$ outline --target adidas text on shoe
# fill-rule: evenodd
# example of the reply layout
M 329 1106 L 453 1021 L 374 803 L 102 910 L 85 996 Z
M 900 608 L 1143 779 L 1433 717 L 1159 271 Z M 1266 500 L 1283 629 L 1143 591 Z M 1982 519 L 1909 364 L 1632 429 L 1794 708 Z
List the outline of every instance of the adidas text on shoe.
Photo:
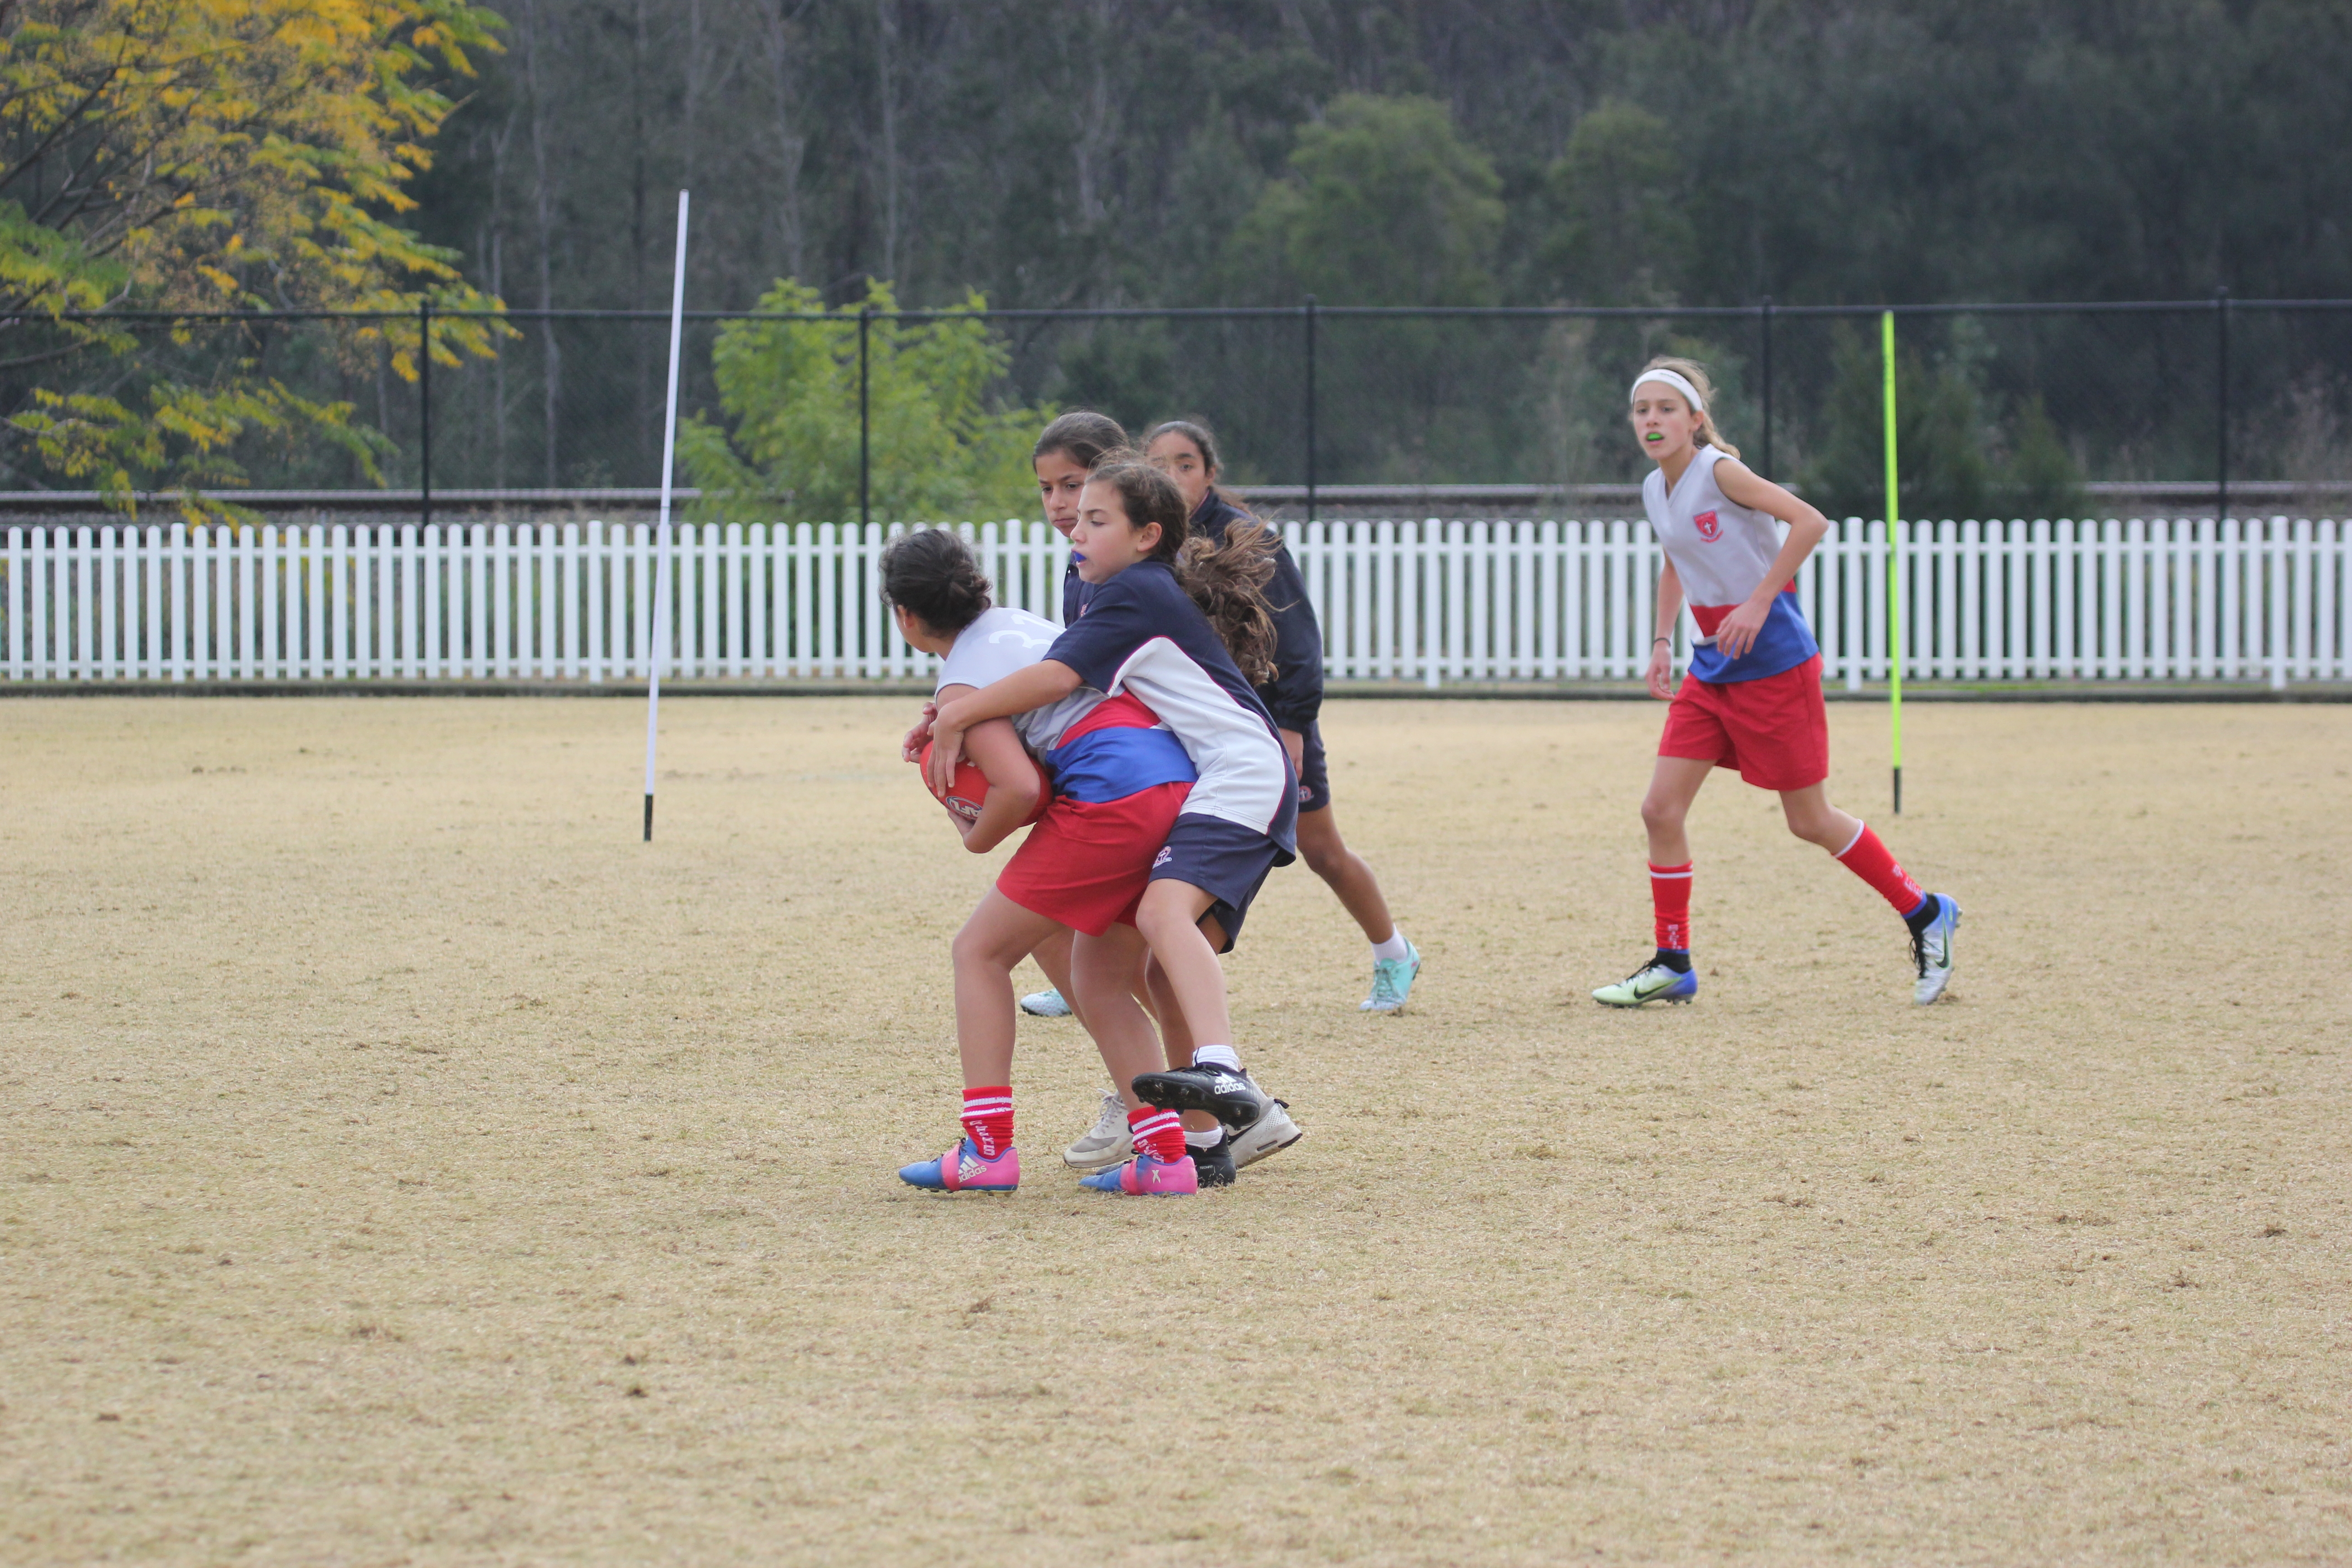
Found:
M 1422 963 L 1422 954 L 1408 939 L 1406 958 L 1397 960 L 1374 960 L 1371 994 L 1360 1006 L 1360 1011 L 1385 1014 L 1402 1010 Z
M 1622 981 L 1595 989 L 1591 994 L 1596 1001 L 1613 1007 L 1633 1007 L 1658 1001 L 1673 1004 L 1687 1003 L 1695 997 L 1698 987 L 1696 971 L 1678 972 L 1663 963 L 1654 963 L 1642 967 Z
M 1113 1169 L 1102 1171 L 1083 1178 L 1081 1185 L 1096 1191 L 1137 1195 L 1195 1195 L 1199 1185 L 1196 1165 L 1189 1155 L 1172 1163 L 1160 1163 L 1147 1153 L 1138 1153 L 1133 1159 Z
M 1114 1166 L 1128 1159 L 1134 1152 L 1124 1101 L 1115 1090 L 1104 1093 L 1101 1111 L 1095 1125 L 1065 1151 L 1062 1157 L 1068 1167 L 1084 1172 L 1093 1172 Z
M 1961 917 L 1960 906 L 1948 895 L 1930 893 L 1937 907 L 1933 918 L 1910 936 L 1916 975 L 1914 998 L 1916 1005 L 1931 1005 L 1943 995 L 1955 969 L 1951 940 Z
M 1134 1091 L 1144 1102 L 1159 1109 L 1203 1111 L 1214 1115 L 1230 1131 L 1238 1131 L 1258 1121 L 1273 1100 L 1246 1073 L 1212 1064 L 1196 1064 L 1186 1068 L 1138 1075 L 1133 1081 Z
M 966 1191 L 1008 1193 L 1016 1189 L 1020 1180 L 1017 1151 L 1009 1147 L 993 1160 L 983 1160 L 969 1137 L 940 1157 L 902 1167 L 898 1173 L 904 1183 L 923 1190 L 950 1192 Z

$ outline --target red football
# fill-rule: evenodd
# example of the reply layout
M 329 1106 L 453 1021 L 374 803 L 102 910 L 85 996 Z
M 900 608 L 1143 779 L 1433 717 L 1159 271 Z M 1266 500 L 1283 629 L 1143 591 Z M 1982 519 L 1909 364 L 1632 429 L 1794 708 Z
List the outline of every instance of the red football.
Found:
M 987 778 L 982 770 L 968 756 L 960 759 L 951 786 L 944 795 L 935 789 L 931 792 L 951 811 L 968 822 L 976 822 L 981 814 L 989 790 Z M 921 753 L 923 774 L 926 784 L 929 788 L 931 745 L 927 741 Z

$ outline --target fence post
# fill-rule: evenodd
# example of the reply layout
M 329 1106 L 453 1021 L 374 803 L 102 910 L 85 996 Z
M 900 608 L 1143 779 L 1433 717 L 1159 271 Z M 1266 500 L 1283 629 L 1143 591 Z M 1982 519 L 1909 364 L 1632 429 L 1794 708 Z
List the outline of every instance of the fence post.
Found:
M 1304 306 L 1305 367 L 1306 521 L 1314 521 L 1318 511 L 1317 420 L 1318 382 L 1317 353 L 1318 345 L 1318 300 L 1312 293 L 1306 296 Z
M 1761 472 L 1768 479 L 1775 475 L 1773 460 L 1773 298 L 1767 293 L 1759 304 L 1761 435 L 1760 445 Z
M 432 521 L 432 488 L 431 366 L 430 336 L 431 307 L 429 297 L 419 300 L 420 341 L 419 369 L 420 404 L 420 479 L 422 522 L 428 527 Z
M 870 523 L 870 424 L 869 403 L 869 336 L 874 312 L 870 304 L 862 309 L 859 316 L 858 353 L 859 441 L 859 500 L 861 527 Z
M 2214 296 L 2217 327 L 2217 521 L 2229 516 L 2230 434 L 2231 296 L 2227 287 L 2217 287 Z

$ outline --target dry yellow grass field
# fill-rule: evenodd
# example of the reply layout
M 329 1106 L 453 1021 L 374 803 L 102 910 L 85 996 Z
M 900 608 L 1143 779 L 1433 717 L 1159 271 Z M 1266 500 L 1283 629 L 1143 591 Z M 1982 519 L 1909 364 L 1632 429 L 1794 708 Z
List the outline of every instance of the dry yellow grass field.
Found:
M 0 1562 L 268 1563 L 2341 1563 L 2352 1559 L 2350 910 L 2352 709 L 1915 707 L 1906 816 L 1885 818 L 1882 713 L 1833 707 L 1839 795 L 1967 912 L 1951 1000 L 1914 1009 L 1901 926 L 1864 886 L 1783 832 L 1769 799 L 1719 774 L 1694 815 L 1703 997 L 1690 1008 L 1615 1015 L 1586 999 L 1647 947 L 1637 802 L 1659 710 L 1637 704 L 1342 702 L 1327 713 L 1341 823 L 1380 871 L 1429 965 L 1403 1016 L 1360 1016 L 1366 954 L 1337 905 L 1302 867 L 1276 874 L 1229 967 L 1244 1053 L 1310 1133 L 1222 1194 L 1160 1203 L 1085 1194 L 1054 1156 L 1093 1116 L 1099 1069 L 1073 1024 L 1025 1021 L 1016 1084 L 1029 1184 L 1009 1199 L 919 1195 L 892 1174 L 954 1134 L 947 940 L 988 879 L 893 755 L 903 700 L 691 699 L 667 708 L 659 839 L 637 842 L 640 708 L 600 700 L 70 699 L 0 705 Z

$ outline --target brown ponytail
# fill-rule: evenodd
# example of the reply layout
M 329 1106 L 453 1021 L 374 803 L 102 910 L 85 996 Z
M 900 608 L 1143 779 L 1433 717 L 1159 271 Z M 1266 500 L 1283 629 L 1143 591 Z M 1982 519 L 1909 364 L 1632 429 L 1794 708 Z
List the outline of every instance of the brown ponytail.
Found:
M 1230 523 L 1219 543 L 1196 534 L 1183 546 L 1175 567 L 1180 582 L 1210 621 L 1244 676 L 1254 686 L 1265 684 L 1275 673 L 1276 630 L 1264 592 L 1276 569 L 1274 537 L 1265 525 L 1254 520 L 1238 520 Z

